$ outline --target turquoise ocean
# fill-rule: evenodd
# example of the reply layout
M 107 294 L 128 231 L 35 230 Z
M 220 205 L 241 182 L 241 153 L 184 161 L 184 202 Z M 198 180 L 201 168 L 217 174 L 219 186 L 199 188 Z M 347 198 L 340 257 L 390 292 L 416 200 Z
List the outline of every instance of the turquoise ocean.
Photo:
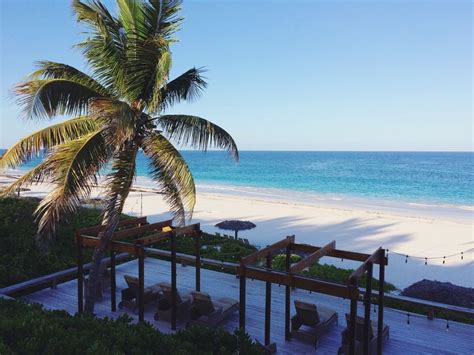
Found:
M 197 184 L 204 184 L 214 186 L 233 186 L 255 188 L 267 188 L 348 197 L 456 205 L 474 205 L 474 153 L 470 152 L 337 152 L 271 151 L 240 151 L 240 161 L 236 163 L 225 152 L 215 151 L 202 152 L 194 151 L 183 151 L 182 153 L 189 165 Z M 140 153 L 137 166 L 137 176 L 146 176 L 148 169 L 148 161 L 144 155 Z M 18 170 L 28 170 L 42 159 L 38 157 L 33 159 Z

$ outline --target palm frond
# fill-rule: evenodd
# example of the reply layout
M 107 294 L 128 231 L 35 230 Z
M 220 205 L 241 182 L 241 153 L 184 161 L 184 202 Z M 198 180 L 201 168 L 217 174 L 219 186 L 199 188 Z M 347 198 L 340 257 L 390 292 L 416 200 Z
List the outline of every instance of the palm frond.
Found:
M 87 198 L 90 194 L 92 186 L 97 183 L 97 176 L 100 170 L 106 163 L 111 155 L 111 151 L 107 147 L 100 131 L 98 131 L 75 140 L 62 144 L 52 151 L 48 158 L 48 165 L 54 169 L 54 174 L 51 180 L 56 186 L 41 202 L 36 211 L 36 216 L 39 221 L 38 231 L 38 235 L 45 238 L 54 234 L 56 225 L 61 215 L 74 213 L 80 204 L 82 199 Z
M 47 158 L 45 160 L 29 171 L 21 176 L 21 177 L 1 190 L 0 192 L 0 196 L 7 196 L 14 193 L 19 189 L 24 186 L 28 186 L 35 183 L 41 183 L 50 178 L 53 175 L 54 171 Z
M 196 194 L 194 180 L 187 164 L 182 156 L 166 138 L 160 134 L 154 133 L 145 138 L 142 145 L 144 152 L 150 159 L 150 173 L 152 178 L 159 183 L 162 191 L 163 192 L 177 223 L 182 224 L 185 222 L 186 218 L 191 219 L 196 200 Z
M 101 96 L 109 97 L 115 94 L 112 92 L 90 76 L 71 66 L 61 63 L 49 61 L 38 61 L 36 65 L 38 69 L 30 75 L 30 79 L 63 79 L 70 80 L 85 86 L 96 92 Z
M 18 97 L 18 102 L 23 108 L 23 112 L 26 118 L 50 118 L 59 115 L 77 115 L 86 114 L 90 99 L 96 97 L 101 97 L 100 93 L 84 85 L 68 79 L 46 79 L 42 80 L 33 80 L 18 84 L 14 89 Z
M 187 115 L 164 115 L 157 118 L 157 122 L 169 139 L 174 141 L 178 144 L 204 150 L 210 147 L 228 150 L 234 159 L 238 161 L 239 155 L 237 146 L 231 135 L 222 128 L 200 117 Z
M 161 99 L 162 103 L 161 108 L 163 110 L 174 105 L 184 100 L 189 102 L 199 98 L 202 92 L 207 86 L 205 79 L 201 76 L 205 69 L 199 68 L 192 68 L 168 83 L 163 87 L 161 89 Z
M 122 101 L 105 98 L 99 98 L 91 101 L 90 113 L 96 121 L 100 122 L 104 127 L 103 132 L 107 145 L 114 146 L 121 146 L 126 141 L 132 139 L 136 132 L 135 129 L 138 123 L 137 121 L 141 114 L 130 107 L 130 105 Z
M 126 54 L 127 40 L 126 35 L 120 20 L 113 16 L 101 2 L 96 0 L 90 1 L 85 1 L 74 0 L 72 6 L 78 22 L 87 24 L 90 30 L 87 38 L 77 45 L 82 50 L 92 69 L 95 78 L 111 91 L 118 93 L 117 96 L 122 97 L 126 97 L 126 79 L 127 65 Z
M 94 121 L 89 116 L 83 116 L 60 123 L 48 127 L 34 133 L 23 138 L 7 150 L 0 159 L 0 170 L 7 168 L 14 168 L 30 160 L 33 156 L 37 156 L 42 151 L 50 149 L 57 145 L 73 140 L 97 130 L 99 126 L 98 122 Z

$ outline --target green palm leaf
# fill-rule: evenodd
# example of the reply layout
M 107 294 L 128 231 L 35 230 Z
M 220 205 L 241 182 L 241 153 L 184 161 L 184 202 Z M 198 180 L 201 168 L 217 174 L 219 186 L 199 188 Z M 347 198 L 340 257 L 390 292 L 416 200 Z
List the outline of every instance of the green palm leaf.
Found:
M 165 197 L 170 206 L 176 222 L 179 224 L 184 224 L 186 218 L 191 219 L 196 200 L 196 194 L 194 180 L 187 164 L 182 156 L 166 138 L 160 134 L 156 133 L 146 138 L 143 142 L 142 147 L 145 153 L 150 159 L 150 174 L 154 180 L 158 182 Z
M 188 102 L 199 98 L 203 90 L 206 88 L 207 84 L 204 78 L 202 77 L 203 69 L 192 68 L 168 83 L 160 89 L 161 91 L 161 101 L 162 99 L 161 109 L 163 110 L 183 100 Z
M 83 116 L 50 126 L 23 138 L 7 150 L 0 159 L 0 169 L 9 168 L 14 168 L 28 161 L 32 157 L 37 155 L 43 150 L 47 150 L 55 146 L 71 140 L 73 140 L 97 130 L 99 124 L 87 116 Z
M 239 157 L 238 149 L 235 142 L 229 133 L 220 127 L 200 117 L 187 115 L 164 115 L 157 118 L 157 123 L 170 140 L 174 140 L 179 144 L 196 148 L 204 151 L 210 147 L 228 150 L 232 157 L 238 161 Z
M 38 234 L 43 237 L 54 235 L 56 225 L 61 215 L 65 213 L 70 214 L 74 213 L 81 202 L 81 200 L 88 197 L 91 191 L 92 185 L 97 183 L 97 176 L 100 170 L 110 158 L 111 152 L 107 147 L 100 131 L 98 131 L 75 140 L 62 144 L 52 151 L 47 160 L 50 167 L 55 171 L 50 182 L 57 185 L 41 202 L 36 211 L 37 218 L 39 219 Z
M 18 97 L 18 103 L 22 106 L 26 118 L 50 118 L 59 115 L 77 115 L 86 114 L 90 99 L 102 96 L 97 91 L 80 83 L 66 79 L 46 79 L 42 80 L 33 80 L 22 83 L 16 86 L 15 90 Z

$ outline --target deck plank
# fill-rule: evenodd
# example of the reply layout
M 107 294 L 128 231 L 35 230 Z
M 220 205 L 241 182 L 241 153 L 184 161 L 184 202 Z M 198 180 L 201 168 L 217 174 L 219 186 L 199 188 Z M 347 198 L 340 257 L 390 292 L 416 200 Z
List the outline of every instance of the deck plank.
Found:
M 474 354 L 474 326 L 454 322 L 450 322 L 450 330 L 446 331 L 446 321 L 441 319 L 429 320 L 422 316 L 411 315 L 409 327 L 406 322 L 406 313 L 386 308 L 384 313 L 385 321 L 390 327 L 390 338 L 383 349 L 385 354 Z M 318 343 L 317 354 L 335 354 L 340 344 L 341 338 L 340 334 L 345 326 L 345 312 L 349 312 L 349 301 L 322 294 L 300 290 L 293 290 L 292 300 L 299 299 L 332 308 L 338 312 L 339 324 L 331 329 Z M 303 354 L 316 352 L 311 345 L 295 340 L 287 343 L 284 339 L 284 287 L 272 286 L 271 341 L 276 342 L 279 354 Z M 77 280 L 72 280 L 58 285 L 56 289 L 45 289 L 22 297 L 24 301 L 40 303 L 47 309 L 63 309 L 74 315 L 77 309 Z M 264 326 L 265 282 L 247 280 L 247 307 L 246 330 L 252 337 L 264 342 Z M 201 289 L 215 298 L 226 296 L 239 299 L 239 282 L 234 275 L 203 269 L 201 273 Z M 170 262 L 151 258 L 145 258 L 145 286 L 170 279 Z M 184 294 L 193 290 L 195 271 L 193 267 L 177 265 L 177 282 L 179 291 Z M 95 312 L 100 317 L 116 318 L 125 312 L 136 320 L 138 316 L 127 310 L 112 312 L 110 308 L 110 295 L 105 291 L 103 299 L 97 302 Z M 120 290 L 126 287 L 123 274 L 138 275 L 137 261 L 134 260 L 117 266 L 117 300 L 120 300 Z M 147 305 L 144 318 L 162 332 L 171 333 L 170 324 L 163 321 L 155 321 L 153 317 L 155 309 L 155 305 Z M 224 327 L 231 332 L 238 327 L 239 321 L 238 312 L 225 322 Z M 358 314 L 363 315 L 363 308 L 359 304 Z M 296 312 L 292 301 L 292 315 Z M 376 314 L 372 312 L 374 319 Z M 183 328 L 183 324 L 177 326 Z

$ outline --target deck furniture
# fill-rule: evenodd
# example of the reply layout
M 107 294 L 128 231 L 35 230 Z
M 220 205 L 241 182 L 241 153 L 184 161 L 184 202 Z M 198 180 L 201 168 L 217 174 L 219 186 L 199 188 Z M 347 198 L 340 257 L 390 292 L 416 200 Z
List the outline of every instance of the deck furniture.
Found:
M 363 354 L 364 330 L 364 326 L 365 322 L 364 317 L 358 316 L 356 320 L 356 333 L 355 354 Z M 377 329 L 378 325 L 377 322 L 371 320 L 369 328 L 369 354 L 377 354 L 377 341 L 378 339 L 376 333 L 374 333 L 374 329 Z M 341 334 L 342 336 L 342 344 L 339 349 L 338 354 L 349 354 L 349 333 L 348 331 L 350 323 L 350 315 L 346 314 L 347 329 L 346 327 Z M 383 323 L 382 337 L 384 341 L 389 338 L 389 326 Z
M 158 300 L 157 310 L 154 317 L 155 320 L 164 320 L 171 323 L 172 313 L 172 305 L 173 299 L 172 292 L 172 288 L 171 283 L 163 282 L 158 284 L 161 288 L 164 297 Z M 176 313 L 177 319 L 182 320 L 189 316 L 189 310 L 191 305 L 192 299 L 191 295 L 187 295 L 181 296 L 177 290 L 176 295 Z
M 212 301 L 209 294 L 202 292 L 193 291 L 192 293 L 193 301 L 190 312 L 191 318 L 189 324 L 196 324 L 214 327 L 230 316 L 239 309 L 239 302 L 234 299 L 226 297 L 219 298 L 217 301 Z
M 330 327 L 338 323 L 338 317 L 336 312 L 332 309 L 305 302 L 296 299 L 294 302 L 296 310 L 296 315 L 293 316 L 291 320 L 291 336 L 300 340 L 312 343 L 316 347 L 321 336 L 328 331 Z
M 129 275 L 124 275 L 124 278 L 128 286 L 128 288 L 121 290 L 121 301 L 118 306 L 121 310 L 124 307 L 131 309 L 135 313 L 138 308 L 139 286 L 139 278 Z M 158 284 L 157 284 L 144 288 L 143 300 L 144 304 L 157 300 L 163 297 L 163 293 L 161 292 L 161 288 Z

